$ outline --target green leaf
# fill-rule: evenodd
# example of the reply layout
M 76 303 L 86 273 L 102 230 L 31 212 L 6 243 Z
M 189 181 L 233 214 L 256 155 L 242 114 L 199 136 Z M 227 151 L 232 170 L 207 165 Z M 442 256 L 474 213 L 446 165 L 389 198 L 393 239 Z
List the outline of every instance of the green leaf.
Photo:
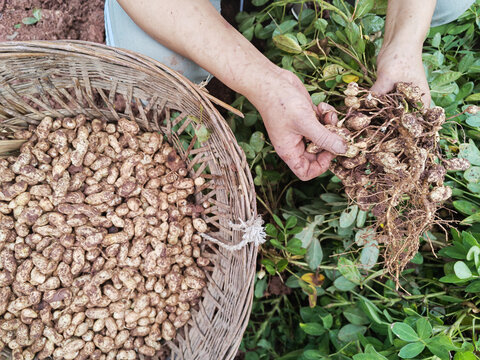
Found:
M 38 21 L 39 20 L 34 17 L 26 17 L 22 19 L 22 23 L 26 25 L 32 25 L 37 23 Z
M 472 203 L 472 202 L 465 200 L 455 200 L 457 201 L 453 201 L 453 205 L 457 211 L 458 210 L 461 213 L 468 216 L 480 211 L 480 207 L 477 205 Z
M 42 14 L 41 9 L 35 8 L 32 13 L 34 18 L 36 18 L 38 21 L 41 20 Z
M 375 4 L 375 0 L 358 0 L 356 3 L 355 18 L 360 18 L 371 11 L 373 8 Z
M 466 264 L 462 261 L 457 261 L 454 266 L 454 271 L 456 276 L 460 279 L 468 279 L 472 277 L 472 274 L 470 270 Z
M 405 345 L 401 348 L 399 353 L 398 356 L 405 359 L 410 359 L 415 357 L 421 353 L 425 348 L 425 344 L 424 344 L 420 342 L 416 342 Z
M 308 248 L 313 239 L 313 235 L 315 227 L 322 223 L 323 223 L 324 219 L 325 219 L 323 215 L 319 215 L 315 216 L 314 221 L 306 225 L 302 231 L 296 235 L 296 238 L 300 239 L 302 241 L 302 245 L 304 248 Z
M 412 263 L 415 264 L 419 265 L 423 264 L 424 260 L 424 259 L 421 253 L 419 252 L 417 252 L 413 258 L 411 260 Z
M 420 338 L 424 340 L 428 338 L 432 335 L 432 327 L 428 319 L 429 318 L 421 318 L 417 320 L 416 325 L 416 329 L 418 334 Z
M 278 233 L 278 231 L 274 225 L 270 223 L 267 223 L 265 226 L 265 230 L 266 234 L 272 237 L 276 237 Z
M 454 357 L 453 360 L 478 360 L 478 358 L 472 351 L 468 351 L 466 352 L 457 352 Z
M 273 37 L 273 42 L 277 48 L 285 52 L 294 54 L 298 54 L 302 52 L 302 49 L 298 43 L 297 39 L 296 38 L 292 36 L 288 36 L 289 34 L 285 35 L 277 35 Z
M 466 292 L 472 293 L 476 293 L 480 292 L 480 280 L 475 280 L 467 286 L 464 290 Z
M 249 351 L 245 353 L 245 360 L 258 360 L 260 359 L 258 354 L 257 353 L 252 351 Z
M 379 254 L 379 250 L 378 245 L 376 241 L 375 242 L 371 242 L 367 243 L 362 250 L 359 258 L 360 262 L 363 266 L 366 269 L 370 269 L 374 267 L 377 263 L 378 258 Z
M 15 23 L 14 28 L 17 29 L 21 28 L 21 24 L 19 23 L 17 24 L 16 25 Z
M 259 116 L 258 112 L 254 111 L 256 112 L 247 112 L 243 115 L 245 116 L 243 120 L 244 125 L 247 127 L 253 126 L 257 121 L 259 117 Z
M 478 166 L 471 166 L 470 168 L 465 171 L 463 175 L 465 179 L 466 180 L 471 183 L 479 183 L 480 181 L 480 167 Z
M 453 259 L 465 259 L 467 254 L 467 251 L 463 245 L 463 244 L 458 241 L 454 241 L 453 246 L 449 246 L 445 248 L 439 250 L 439 254 L 443 256 L 449 257 Z
M 328 315 L 322 317 L 323 326 L 327 329 L 330 329 L 333 324 L 333 318 L 332 314 L 328 314 Z
M 282 22 L 280 25 L 276 27 L 272 35 L 273 38 L 281 34 L 285 34 L 291 31 L 297 26 L 298 26 L 298 22 L 295 20 L 289 20 Z
M 443 360 L 450 360 L 450 352 L 459 348 L 453 345 L 451 340 L 448 336 L 444 335 L 439 335 L 432 338 L 427 341 L 427 347 L 432 353 L 438 357 Z
M 445 276 L 444 276 L 439 279 L 440 282 L 447 283 L 452 283 L 456 284 L 457 283 L 462 283 L 466 281 L 464 280 L 459 278 L 454 274 L 449 274 Z
M 324 33 L 328 25 L 328 23 L 325 19 L 321 18 L 318 18 L 314 23 L 314 25 L 315 29 L 316 29 L 322 33 Z
M 412 327 L 405 323 L 400 322 L 396 322 L 391 325 L 391 329 L 393 333 L 399 337 L 402 340 L 410 342 L 417 341 L 419 340 L 419 337 L 415 331 Z
M 206 142 L 210 138 L 211 132 L 204 124 L 202 124 L 197 128 L 195 130 L 195 134 L 197 137 L 200 143 L 202 143 Z
M 386 0 L 378 0 L 376 1 L 375 2 L 375 6 L 373 10 L 375 14 L 380 15 L 385 15 L 387 10 L 387 5 L 388 1 Z
M 439 87 L 450 83 L 456 80 L 463 75 L 462 74 L 461 72 L 448 71 L 448 72 L 441 74 L 434 79 L 431 83 L 432 88 L 433 87 Z
M 250 144 L 244 142 L 240 142 L 238 143 L 245 153 L 247 159 L 254 159 L 256 155 L 254 150 L 251 146 Z
M 251 135 L 250 140 L 249 142 L 254 151 L 258 153 L 259 152 L 263 149 L 265 142 L 265 137 L 263 133 L 259 131 L 256 131 Z
M 465 121 L 467 124 L 473 127 L 480 127 L 480 116 L 476 115 L 467 115 L 467 117 Z
M 323 92 L 316 92 L 311 95 L 312 102 L 317 106 L 326 99 L 326 94 Z
M 282 221 L 277 215 L 273 215 L 273 218 L 275 222 L 280 228 L 284 229 L 284 225 Z
M 473 140 L 471 138 L 468 143 L 460 144 L 458 157 L 467 159 L 472 165 L 480 165 L 480 151 L 476 146 Z
M 362 279 L 362 277 L 357 267 L 353 262 L 348 259 L 344 257 L 340 257 L 338 261 L 338 269 L 343 276 L 350 281 L 356 284 L 360 284 Z
M 254 34 L 255 26 L 251 25 L 253 26 L 248 27 L 246 30 L 242 31 L 242 35 L 249 41 L 252 41 Z
M 364 326 L 351 324 L 347 324 L 340 329 L 337 336 L 340 341 L 346 342 L 350 342 L 358 340 L 358 336 L 359 334 L 364 335 L 368 327 Z
M 303 33 L 300 32 L 296 34 L 297 39 L 302 46 L 306 45 L 308 41 L 306 37 Z
M 260 298 L 264 296 L 263 295 L 266 289 L 267 285 L 267 278 L 265 277 L 261 279 L 256 281 L 255 285 L 254 294 L 256 298 Z
M 305 259 L 311 270 L 316 270 L 321 263 L 323 259 L 323 253 L 321 245 L 319 240 L 315 238 L 316 239 L 313 239 L 309 246 L 305 255 Z
M 480 101 L 480 93 L 476 93 L 472 94 L 465 98 L 465 101 L 469 102 L 470 101 Z
M 361 20 L 365 34 L 374 34 L 383 29 L 385 21 L 382 17 L 375 15 L 368 15 L 370 16 L 366 16 Z
M 461 101 L 472 92 L 474 87 L 474 83 L 470 81 L 462 85 L 456 97 L 456 101 Z M 464 72 L 464 70 L 460 70 L 463 72 Z
M 285 225 L 285 229 L 291 229 L 295 227 L 297 223 L 298 220 L 296 216 L 289 216 L 287 220 Z
M 308 323 L 300 323 L 300 328 L 306 333 L 310 335 L 318 336 L 323 334 L 325 333 L 325 329 L 324 328 L 321 324 L 312 322 Z
M 319 350 L 315 350 L 311 349 L 309 350 L 305 350 L 302 355 L 305 360 L 321 360 L 325 359 L 325 358 Z
M 432 46 L 436 47 L 438 48 L 441 42 L 441 35 L 438 31 L 433 38 L 432 41 Z
M 375 236 L 376 234 L 374 230 L 370 227 L 357 231 L 355 235 L 355 243 L 359 246 L 363 246 L 373 241 L 374 241 Z
M 374 322 L 378 324 L 384 324 L 384 320 L 383 322 L 379 314 L 380 310 L 368 299 L 364 297 L 362 297 L 361 296 L 360 305 L 365 312 L 366 315 Z
M 356 227 L 361 228 L 365 225 L 367 215 L 367 211 L 361 210 L 359 210 L 358 213 L 356 221 Z
M 339 221 L 339 226 L 343 228 L 347 228 L 351 226 L 355 221 L 358 213 L 358 205 L 352 205 L 341 213 Z
M 338 290 L 343 291 L 349 291 L 354 289 L 354 288 L 358 285 L 348 280 L 343 276 L 341 276 L 336 279 L 335 280 L 333 284 Z
M 357 354 L 353 356 L 353 360 L 386 360 L 388 359 L 384 356 L 378 353 L 375 349 L 371 344 L 367 344 L 365 347 L 365 354 Z
M 460 224 L 465 225 L 471 225 L 480 222 L 480 212 L 478 212 L 476 213 L 471 215 L 467 217 L 460 222 Z
M 369 323 L 369 319 L 361 309 L 357 307 L 351 307 L 353 308 L 348 308 L 342 313 L 349 322 L 355 325 L 365 325 Z
M 276 265 L 277 271 L 280 272 L 284 271 L 288 265 L 288 260 L 284 258 L 279 260 Z

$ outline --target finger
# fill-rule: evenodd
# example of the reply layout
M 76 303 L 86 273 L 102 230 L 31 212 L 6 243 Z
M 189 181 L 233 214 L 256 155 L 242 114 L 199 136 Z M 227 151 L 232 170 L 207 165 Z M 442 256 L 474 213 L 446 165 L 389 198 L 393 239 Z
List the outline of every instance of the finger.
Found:
M 301 137 L 295 143 L 283 144 L 276 146 L 277 153 L 284 161 L 299 179 L 305 181 L 310 180 L 320 175 L 327 170 L 328 170 L 330 162 L 334 157 L 331 153 L 324 151 L 316 155 L 308 153 L 307 154 L 303 140 Z
M 394 82 L 390 81 L 386 81 L 379 79 L 374 84 L 371 88 L 370 90 L 375 93 L 378 94 L 385 94 L 393 90 L 394 86 Z
M 432 106 L 431 101 L 431 97 L 430 90 L 427 84 L 427 88 L 422 88 L 423 95 L 422 96 L 422 100 L 424 104 L 424 106 L 428 108 Z
M 322 123 L 333 125 L 336 125 L 338 121 L 338 117 L 336 111 L 334 107 L 326 103 L 321 102 L 318 106 L 317 105 L 316 111 Z
M 333 154 L 344 154 L 347 150 L 347 145 L 343 139 L 338 135 L 330 131 L 323 126 L 320 122 L 316 121 L 304 121 L 300 126 L 300 130 L 303 136 L 312 141 L 316 145 L 320 148 L 325 150 Z

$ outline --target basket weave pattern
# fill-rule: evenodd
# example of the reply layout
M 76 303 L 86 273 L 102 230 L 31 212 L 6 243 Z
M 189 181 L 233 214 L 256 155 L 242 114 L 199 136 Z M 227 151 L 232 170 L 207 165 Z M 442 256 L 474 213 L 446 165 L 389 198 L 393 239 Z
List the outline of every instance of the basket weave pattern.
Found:
M 242 232 L 230 230 L 229 222 L 246 221 L 256 216 L 255 192 L 244 154 L 237 144 L 231 130 L 210 102 L 206 94 L 182 76 L 155 61 L 138 54 L 97 44 L 82 42 L 38 42 L 14 42 L 0 44 L 0 138 L 6 139 L 16 129 L 24 128 L 31 124 L 36 125 L 44 116 L 69 117 L 84 114 L 89 118 L 99 118 L 114 122 L 124 116 L 137 121 L 143 130 L 163 132 L 187 163 L 192 177 L 202 174 L 207 180 L 202 191 L 195 194 L 197 204 L 208 200 L 212 204 L 204 218 L 213 230 L 211 235 L 228 245 L 241 242 Z M 193 312 L 191 320 L 178 335 L 175 342 L 167 342 L 172 352 L 172 359 L 196 360 L 231 359 L 235 356 L 248 320 L 251 306 L 257 249 L 251 244 L 233 252 L 207 244 L 209 258 L 213 265 L 207 273 L 208 284 L 198 310 Z M 199 148 L 195 136 L 186 150 L 179 138 L 190 123 L 195 128 L 205 126 L 212 134 Z M 121 114 L 114 106 L 120 99 L 124 101 L 125 109 Z M 181 114 L 170 121 L 173 110 Z M 0 356 L 1 360 L 10 358 L 5 351 Z

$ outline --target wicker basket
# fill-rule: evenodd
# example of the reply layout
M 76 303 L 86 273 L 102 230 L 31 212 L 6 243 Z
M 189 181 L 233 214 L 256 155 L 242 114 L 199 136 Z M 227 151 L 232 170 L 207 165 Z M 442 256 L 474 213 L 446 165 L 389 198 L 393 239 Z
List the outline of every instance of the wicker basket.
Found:
M 86 42 L 56 42 L 39 41 L 0 43 L 0 134 L 37 123 L 45 116 L 60 117 L 84 114 L 89 118 L 99 117 L 113 122 L 124 116 L 136 120 L 145 131 L 162 131 L 184 158 L 192 175 L 206 174 L 208 180 L 203 191 L 196 194 L 196 199 L 200 203 L 208 199 L 214 205 L 204 218 L 214 230 L 211 235 L 227 244 L 238 244 L 242 239 L 243 232 L 231 229 L 230 222 L 247 221 L 256 217 L 255 193 L 252 180 L 245 157 L 227 124 L 209 100 L 210 96 L 182 76 L 154 60 L 135 53 Z M 251 307 L 257 250 L 251 243 L 237 251 L 231 251 L 206 243 L 213 265 L 207 274 L 208 284 L 198 310 L 194 312 L 190 321 L 178 335 L 175 342 L 168 342 L 173 359 L 200 360 L 234 359 L 247 323 Z M 186 150 L 180 137 L 190 123 L 196 128 L 203 125 L 212 133 L 207 141 L 194 148 L 195 136 Z M 123 113 L 116 112 L 115 102 L 123 98 L 126 107 Z M 172 110 L 181 114 L 170 121 Z M 5 352 L 0 358 L 10 358 Z

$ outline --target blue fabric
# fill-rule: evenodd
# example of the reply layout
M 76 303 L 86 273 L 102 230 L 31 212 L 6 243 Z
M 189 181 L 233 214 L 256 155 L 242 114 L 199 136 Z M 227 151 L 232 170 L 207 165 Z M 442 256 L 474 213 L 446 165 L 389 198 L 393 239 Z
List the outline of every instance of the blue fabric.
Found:
M 134 51 L 150 57 L 160 62 L 182 74 L 195 83 L 199 83 L 208 79 L 212 76 L 206 71 L 193 62 L 163 46 L 138 27 L 118 3 L 116 0 L 106 0 L 104 12 L 106 37 L 106 41 L 107 45 Z M 220 12 L 220 0 L 210 0 L 216 9 Z
M 474 2 L 474 0 L 437 0 L 436 7 L 432 19 L 431 26 L 433 27 L 445 24 L 455 20 L 467 10 Z

